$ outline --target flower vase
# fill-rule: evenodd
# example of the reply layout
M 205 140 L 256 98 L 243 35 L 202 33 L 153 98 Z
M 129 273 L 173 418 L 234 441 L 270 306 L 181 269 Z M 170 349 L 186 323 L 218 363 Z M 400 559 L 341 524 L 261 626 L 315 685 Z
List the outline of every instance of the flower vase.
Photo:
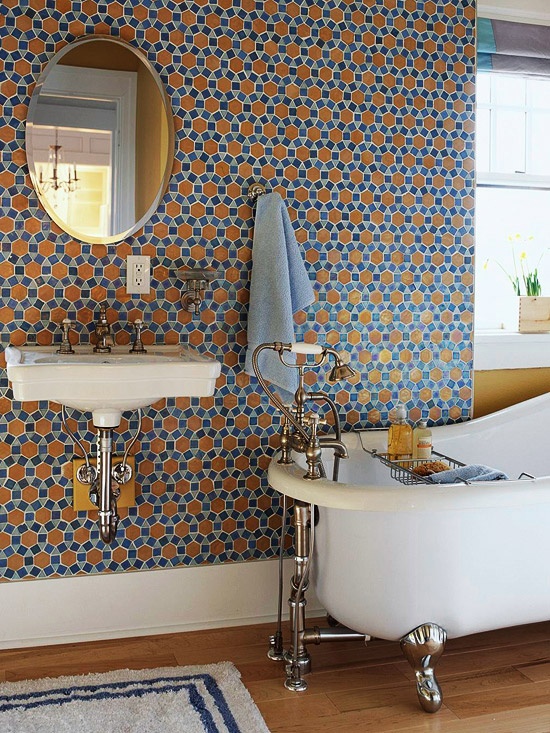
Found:
M 519 296 L 519 325 L 518 329 L 520 333 L 537 333 L 550 332 L 550 297 L 536 296 Z

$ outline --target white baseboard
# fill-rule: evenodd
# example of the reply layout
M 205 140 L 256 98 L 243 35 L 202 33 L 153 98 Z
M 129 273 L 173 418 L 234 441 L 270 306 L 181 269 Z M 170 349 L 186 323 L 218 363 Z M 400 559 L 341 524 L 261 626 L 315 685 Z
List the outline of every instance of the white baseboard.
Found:
M 164 570 L 132 572 L 0 583 L 0 649 L 15 648 L 216 628 L 273 621 L 276 615 L 278 583 L 278 560 L 177 568 Z M 308 615 L 318 615 L 323 610 L 312 592 L 308 591 Z M 285 559 L 284 610 L 288 595 L 292 561 Z

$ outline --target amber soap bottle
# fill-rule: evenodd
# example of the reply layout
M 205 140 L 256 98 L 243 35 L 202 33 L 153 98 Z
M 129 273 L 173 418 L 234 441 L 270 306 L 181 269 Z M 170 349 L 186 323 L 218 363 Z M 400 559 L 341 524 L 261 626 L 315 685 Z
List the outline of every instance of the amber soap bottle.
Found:
M 393 461 L 409 459 L 412 457 L 413 437 L 413 428 L 407 421 L 407 411 L 404 404 L 398 403 L 395 409 L 395 414 L 388 431 L 388 458 Z

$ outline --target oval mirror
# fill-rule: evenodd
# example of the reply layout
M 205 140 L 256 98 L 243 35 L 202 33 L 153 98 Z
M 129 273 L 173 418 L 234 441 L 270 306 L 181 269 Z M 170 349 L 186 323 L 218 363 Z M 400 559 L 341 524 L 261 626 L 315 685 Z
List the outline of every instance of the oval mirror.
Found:
M 41 76 L 31 98 L 26 128 L 26 150 L 31 179 L 40 201 L 52 219 L 69 235 L 84 242 L 106 244 L 120 241 L 137 231 L 154 213 L 166 189 L 172 167 L 174 151 L 174 130 L 170 104 L 159 75 L 141 52 L 123 41 L 109 37 L 94 36 L 78 40 L 66 46 L 51 59 Z

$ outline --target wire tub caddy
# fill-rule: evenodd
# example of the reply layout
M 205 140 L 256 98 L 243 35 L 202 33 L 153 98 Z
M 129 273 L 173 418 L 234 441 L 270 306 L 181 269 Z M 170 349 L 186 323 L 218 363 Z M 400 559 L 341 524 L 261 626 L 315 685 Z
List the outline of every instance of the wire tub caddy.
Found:
M 429 476 L 422 476 L 415 473 L 414 469 L 423 464 L 433 460 L 443 461 L 448 464 L 449 469 L 453 469 L 465 466 L 464 463 L 439 452 L 433 449 L 431 459 L 415 459 L 409 458 L 397 461 L 391 460 L 388 453 L 379 451 L 375 449 L 369 449 L 364 446 L 361 433 L 372 432 L 371 428 L 364 430 L 357 430 L 363 451 L 375 458 L 390 469 L 390 477 L 395 480 L 405 485 L 426 484 L 432 484 Z M 469 483 L 465 479 L 462 483 Z

